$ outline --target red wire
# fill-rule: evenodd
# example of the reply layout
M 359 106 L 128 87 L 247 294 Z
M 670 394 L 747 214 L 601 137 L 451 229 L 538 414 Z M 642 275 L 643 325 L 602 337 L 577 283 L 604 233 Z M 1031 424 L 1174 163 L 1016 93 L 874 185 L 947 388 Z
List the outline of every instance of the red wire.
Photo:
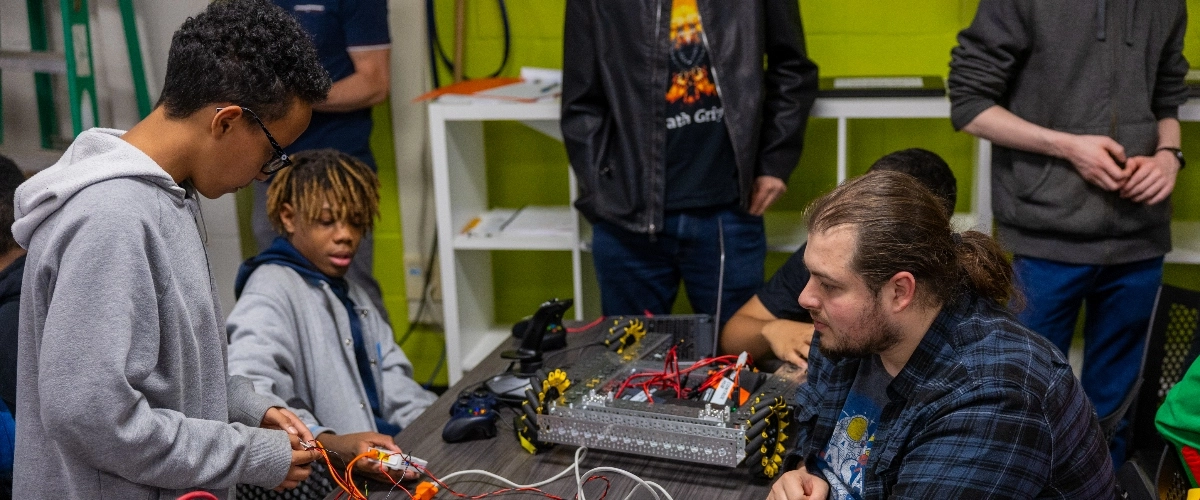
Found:
M 606 318 L 605 316 L 601 316 L 593 321 L 585 325 L 573 328 L 566 328 L 566 333 L 577 333 L 585 331 L 594 327 L 604 321 Z
M 677 397 L 682 398 L 686 397 L 682 382 L 683 376 L 707 366 L 718 364 L 725 364 L 720 369 L 713 371 L 701 386 L 695 390 L 703 390 L 713 385 L 724 376 L 735 368 L 738 356 L 728 355 L 704 359 L 683 370 L 679 370 L 677 346 L 673 346 L 664 357 L 664 370 L 660 372 L 644 372 L 631 374 L 617 388 L 614 397 L 621 398 L 627 388 L 639 386 L 646 395 L 648 401 L 653 402 L 651 387 L 674 390 Z M 640 382 L 634 382 L 643 378 L 648 379 Z
M 208 492 L 204 491 L 194 491 L 186 493 L 178 498 L 177 500 L 217 500 L 216 496 Z
M 394 479 L 389 474 L 384 466 L 382 461 L 380 461 L 380 471 L 393 485 L 401 490 L 408 495 L 410 499 L 414 498 L 412 492 L 407 489 Z
M 583 484 L 585 485 L 595 479 L 599 479 L 604 481 L 605 485 L 603 490 L 597 500 L 603 500 L 606 496 L 608 492 L 611 485 L 611 481 L 605 476 L 594 475 L 585 480 Z M 578 492 L 574 498 L 578 498 Z

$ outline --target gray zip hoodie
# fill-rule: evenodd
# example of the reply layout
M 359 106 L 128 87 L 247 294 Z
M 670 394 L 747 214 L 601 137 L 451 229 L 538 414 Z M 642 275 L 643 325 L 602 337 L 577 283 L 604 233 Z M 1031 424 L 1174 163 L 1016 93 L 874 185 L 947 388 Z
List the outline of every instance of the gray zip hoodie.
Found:
M 81 134 L 58 162 L 17 188 L 13 236 L 28 252 L 21 301 L 18 351 L 17 432 L 14 478 L 14 498 L 93 499 L 174 499 L 188 490 L 208 489 L 222 499 L 232 497 L 230 490 L 237 482 L 274 487 L 283 481 L 290 464 L 290 447 L 285 432 L 256 428 L 271 403 L 253 392 L 249 379 L 227 376 L 225 333 L 199 226 L 196 193 L 179 185 L 147 155 L 119 138 L 123 131 L 92 129 Z
M 948 82 L 954 128 L 960 129 L 989 107 L 999 104 L 1027 121 L 1050 129 L 1076 134 L 1108 135 L 1122 145 L 1127 156 L 1153 155 L 1158 144 L 1157 120 L 1175 117 L 1187 94 L 1184 78 L 1189 66 L 1182 54 L 1187 9 L 1183 0 L 1096 0 L 1091 2 L 1058 0 L 981 0 L 973 23 L 958 35 L 959 46 L 953 49 Z M 1159 257 L 1170 251 L 1170 200 L 1154 205 L 1134 203 L 1085 181 L 1067 160 L 997 146 L 993 149 L 992 202 L 1001 241 L 1016 254 L 1078 264 L 1112 265 Z

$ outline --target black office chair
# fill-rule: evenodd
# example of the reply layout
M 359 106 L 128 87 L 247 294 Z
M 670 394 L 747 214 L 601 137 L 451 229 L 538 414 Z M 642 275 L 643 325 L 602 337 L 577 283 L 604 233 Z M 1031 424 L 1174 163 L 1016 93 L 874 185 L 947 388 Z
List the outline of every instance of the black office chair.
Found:
M 1190 484 L 1176 448 L 1168 443 L 1160 460 L 1157 478 L 1157 487 L 1159 498 L 1165 500 L 1186 500 Z
M 1131 410 L 1131 437 L 1128 445 L 1129 459 L 1118 471 L 1117 480 L 1127 492 L 1130 500 L 1159 498 L 1168 499 L 1185 499 L 1188 483 L 1174 448 L 1164 441 L 1155 427 L 1155 416 L 1167 393 L 1184 375 L 1200 351 L 1200 292 L 1162 285 L 1156 299 L 1142 361 L 1141 377 L 1135 386 L 1136 393 Z M 1115 422 L 1106 417 L 1106 434 L 1115 426 Z

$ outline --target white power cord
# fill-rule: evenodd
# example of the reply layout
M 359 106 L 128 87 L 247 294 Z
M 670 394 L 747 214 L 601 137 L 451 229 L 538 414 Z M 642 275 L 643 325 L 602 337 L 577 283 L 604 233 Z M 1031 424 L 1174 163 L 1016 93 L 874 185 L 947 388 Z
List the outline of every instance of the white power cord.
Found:
M 584 478 L 599 472 L 608 472 L 620 474 L 634 480 L 637 484 L 624 499 L 629 500 L 641 487 L 648 491 L 657 500 L 675 500 L 661 485 L 651 481 L 645 481 L 635 474 L 619 468 L 611 467 L 597 467 L 581 474 L 580 469 L 581 462 L 587 451 L 587 447 L 580 447 L 576 450 L 574 462 L 561 472 L 545 480 L 530 484 L 518 484 L 508 479 L 488 471 L 476 469 L 459 471 L 447 475 L 441 478 L 442 482 L 447 483 L 452 479 L 467 475 L 481 475 L 495 480 L 511 488 L 537 488 L 558 481 L 574 471 L 577 489 L 576 494 L 579 500 L 586 500 L 583 491 Z

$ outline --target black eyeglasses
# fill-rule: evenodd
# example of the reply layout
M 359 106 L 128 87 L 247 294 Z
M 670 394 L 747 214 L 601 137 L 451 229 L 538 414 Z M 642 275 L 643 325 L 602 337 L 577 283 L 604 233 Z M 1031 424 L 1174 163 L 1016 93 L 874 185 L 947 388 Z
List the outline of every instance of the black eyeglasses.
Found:
M 274 151 L 271 159 L 264 163 L 260 170 L 265 175 L 271 175 L 286 167 L 290 166 L 292 162 L 288 155 L 286 154 L 258 116 L 250 109 L 246 107 L 241 107 L 260 127 L 268 139 Z M 225 108 L 215 108 L 219 112 Z

